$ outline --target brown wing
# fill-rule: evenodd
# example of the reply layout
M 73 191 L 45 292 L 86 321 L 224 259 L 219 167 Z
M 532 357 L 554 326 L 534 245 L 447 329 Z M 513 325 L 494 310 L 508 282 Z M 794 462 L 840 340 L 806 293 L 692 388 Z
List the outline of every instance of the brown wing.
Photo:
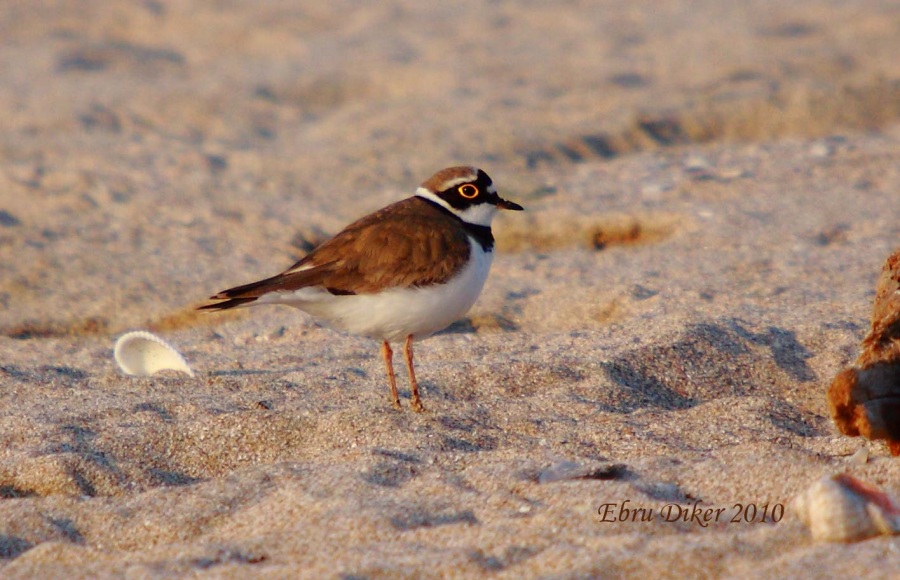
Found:
M 269 292 L 288 292 L 307 287 L 321 287 L 336 295 L 373 293 L 388 287 L 412 287 L 447 282 L 469 259 L 469 240 L 455 219 L 424 199 L 412 197 L 382 209 L 351 224 L 333 238 L 324 243 L 283 273 L 267 279 L 223 291 L 211 298 L 228 301 L 201 307 L 207 309 L 225 309 L 248 303 Z

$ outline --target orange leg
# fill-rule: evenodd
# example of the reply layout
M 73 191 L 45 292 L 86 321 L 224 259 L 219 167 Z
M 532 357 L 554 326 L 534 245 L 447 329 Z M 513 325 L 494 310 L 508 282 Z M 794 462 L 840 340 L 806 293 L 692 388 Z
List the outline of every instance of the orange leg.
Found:
M 392 401 L 395 408 L 399 409 L 401 408 L 397 389 L 395 376 L 392 361 L 393 352 L 387 340 L 384 340 L 382 346 L 382 355 L 384 360 L 389 381 Z
M 409 377 L 411 388 L 411 396 L 410 407 L 416 412 L 423 412 L 427 409 L 422 405 L 419 393 L 417 381 L 415 375 L 413 363 L 413 352 L 412 348 L 413 340 L 413 335 L 408 335 L 405 342 L 405 347 L 404 351 L 406 364 L 408 369 Z

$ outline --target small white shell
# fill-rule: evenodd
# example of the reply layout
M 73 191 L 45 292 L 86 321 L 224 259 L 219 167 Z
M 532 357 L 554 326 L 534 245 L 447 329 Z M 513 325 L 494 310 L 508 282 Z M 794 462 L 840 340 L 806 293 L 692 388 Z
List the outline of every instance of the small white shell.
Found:
M 869 455 L 867 446 L 863 445 L 847 459 L 848 463 L 856 465 L 863 465 L 867 463 Z
M 114 348 L 114 358 L 123 372 L 129 375 L 140 376 L 149 376 L 161 370 L 173 370 L 186 373 L 193 378 L 194 374 L 181 354 L 170 345 L 162 339 L 148 332 L 142 331 L 134 331 L 122 335 L 117 341 Z
M 857 541 L 883 534 L 894 534 L 900 531 L 900 510 L 888 495 L 877 488 L 846 474 L 820 479 L 793 500 L 793 508 L 802 521 L 809 527 L 811 535 L 815 541 L 848 542 Z

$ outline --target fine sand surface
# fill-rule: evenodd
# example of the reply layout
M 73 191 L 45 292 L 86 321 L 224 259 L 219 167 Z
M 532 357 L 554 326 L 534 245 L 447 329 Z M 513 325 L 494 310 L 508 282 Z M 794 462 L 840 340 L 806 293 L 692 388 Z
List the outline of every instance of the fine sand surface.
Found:
M 62 577 L 557 577 L 892 577 L 900 567 L 900 539 L 883 537 L 852 544 L 815 544 L 789 507 L 791 499 L 820 477 L 844 471 L 900 496 L 900 463 L 882 443 L 840 437 L 828 416 L 825 393 L 832 376 L 855 359 L 868 324 L 878 271 L 900 242 L 900 14 L 896 2 L 761 1 L 423 2 L 66 2 L 46 1 L 0 5 L 0 570 L 3 578 Z M 354 218 L 408 195 L 437 168 L 474 162 L 492 175 L 502 194 L 527 208 L 494 221 L 499 250 L 486 289 L 466 320 L 416 346 L 426 414 L 413 414 L 401 359 L 396 356 L 403 411 L 392 409 L 377 343 L 322 328 L 301 312 L 276 306 L 214 315 L 193 310 L 214 292 L 278 272 Z M 132 329 L 150 329 L 179 347 L 197 374 L 128 378 L 111 359 L 114 338 Z M 869 462 L 848 459 L 865 446 Z

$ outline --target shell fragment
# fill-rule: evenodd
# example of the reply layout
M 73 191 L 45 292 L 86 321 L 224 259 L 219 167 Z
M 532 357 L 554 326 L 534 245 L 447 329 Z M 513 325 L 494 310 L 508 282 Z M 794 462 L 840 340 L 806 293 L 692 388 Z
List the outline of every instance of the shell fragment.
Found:
M 814 540 L 834 542 L 853 542 L 883 534 L 890 535 L 900 532 L 900 510 L 891 497 L 876 487 L 846 474 L 841 474 L 831 477 L 820 479 L 794 499 L 793 508 L 802 521 L 807 525 Z

